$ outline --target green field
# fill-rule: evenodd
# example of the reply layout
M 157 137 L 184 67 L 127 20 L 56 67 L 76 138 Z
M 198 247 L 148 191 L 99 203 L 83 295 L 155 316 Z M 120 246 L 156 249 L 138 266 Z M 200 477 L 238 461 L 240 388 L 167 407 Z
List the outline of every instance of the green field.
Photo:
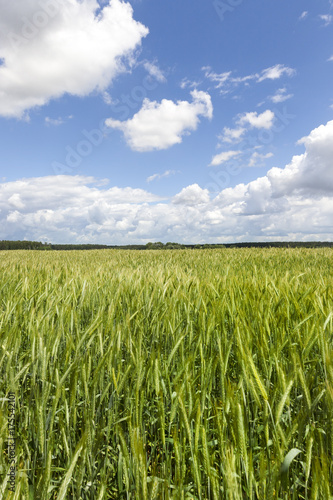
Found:
M 0 252 L 0 426 L 1 430 L 0 497 L 23 499 L 150 499 L 333 499 L 333 249 L 223 249 L 218 250 L 130 251 L 112 250 L 63 252 L 7 251 Z M 7 437 L 8 433 L 7 398 L 9 391 L 16 394 L 16 451 L 17 465 L 15 494 L 8 491 Z

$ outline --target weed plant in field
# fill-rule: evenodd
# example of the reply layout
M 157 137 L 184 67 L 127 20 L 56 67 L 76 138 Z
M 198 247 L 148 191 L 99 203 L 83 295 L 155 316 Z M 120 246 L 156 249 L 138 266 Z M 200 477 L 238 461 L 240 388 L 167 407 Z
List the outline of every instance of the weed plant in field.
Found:
M 2 452 L 0 458 L 0 497 L 20 499 L 133 499 L 137 500 L 172 499 L 282 499 L 333 499 L 333 308 L 332 281 L 333 255 L 331 249 L 222 249 L 218 250 L 127 251 L 109 250 L 77 252 L 2 251 L 0 257 L 0 436 Z M 6 399 L 11 390 L 16 396 L 16 448 L 17 470 L 15 495 L 8 492 L 7 427 Z

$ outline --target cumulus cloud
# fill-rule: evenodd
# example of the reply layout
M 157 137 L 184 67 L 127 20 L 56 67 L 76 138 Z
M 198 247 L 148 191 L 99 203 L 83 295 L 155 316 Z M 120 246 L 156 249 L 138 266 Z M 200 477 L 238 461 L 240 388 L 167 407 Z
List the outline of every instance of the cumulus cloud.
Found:
M 242 153 L 240 151 L 236 151 L 230 150 L 232 151 L 225 151 L 218 154 L 213 157 L 211 162 L 209 166 L 217 166 L 228 161 L 233 158 L 238 156 Z
M 121 231 L 127 231 L 131 225 L 125 218 L 126 210 L 130 214 L 135 206 L 145 206 L 151 202 L 162 201 L 161 197 L 140 189 L 112 187 L 108 189 L 104 187 L 107 181 L 99 181 L 92 177 L 78 176 L 53 176 L 25 179 L 0 184 L 0 239 L 36 239 L 41 240 L 43 234 L 46 239 L 54 241 L 87 241 L 92 234 L 98 239 L 99 229 L 105 224 L 108 228 Z
M 260 129 L 265 129 L 269 130 L 273 126 L 273 122 L 275 117 L 274 112 L 267 110 L 260 114 L 256 112 L 250 112 L 246 113 L 239 118 L 238 123 L 240 125 L 244 125 L 248 124 L 252 127 Z
M 298 142 L 307 146 L 304 154 L 293 157 L 292 161 L 284 168 L 272 168 L 266 175 L 246 185 L 242 184 L 235 187 L 223 190 L 213 201 L 213 203 L 230 210 L 247 219 L 250 228 L 253 220 L 262 235 L 270 236 L 294 235 L 294 239 L 313 238 L 332 238 L 332 232 L 328 218 L 333 216 L 333 120 L 312 131 L 309 135 Z
M 307 240 L 332 240 L 333 198 L 333 120 L 325 125 L 321 125 L 298 142 L 306 148 L 303 154 L 293 157 L 290 163 L 283 168 L 271 168 L 266 175 L 251 182 L 224 189 L 212 200 L 207 189 L 196 184 L 184 188 L 170 200 L 164 200 L 146 191 L 139 189 L 108 187 L 102 182 L 98 183 L 93 177 L 73 176 L 55 176 L 0 183 L 0 239 L 26 239 L 39 241 L 119 244 L 142 243 L 149 241 L 209 242 Z
M 126 121 L 115 120 L 111 118 L 106 120 L 106 125 L 112 128 L 121 130 L 124 134 L 125 139 L 127 143 L 132 150 L 142 152 L 166 149 L 174 145 L 182 142 L 182 137 L 190 131 L 196 130 L 200 121 L 199 117 L 202 116 L 211 119 L 213 115 L 213 108 L 210 95 L 202 91 L 193 90 L 191 94 L 193 101 L 178 101 L 175 103 L 170 100 L 164 99 L 159 103 L 156 101 L 150 101 L 147 97 L 143 102 L 142 109 L 130 119 Z
M 173 197 L 172 202 L 173 204 L 186 205 L 191 205 L 196 206 L 202 204 L 206 204 L 210 202 L 209 190 L 205 189 L 202 189 L 198 184 L 194 184 L 182 189 L 182 191 Z
M 142 38 L 148 34 L 148 28 L 133 19 L 133 10 L 130 4 L 119 0 L 110 0 L 102 9 L 96 0 L 26 0 L 22 2 L 7 2 L 1 0 L 0 39 L 0 56 L 3 60 L 0 70 L 0 115 L 10 117 L 23 117 L 27 111 L 34 107 L 44 105 L 54 98 L 58 98 L 67 93 L 72 95 L 85 96 L 95 90 L 102 91 L 106 89 L 115 77 L 125 70 L 125 62 L 133 60 L 134 52 L 140 45 Z
M 310 200 L 328 196 L 332 198 L 333 192 L 333 121 L 329 121 L 326 125 L 322 125 L 311 132 L 309 136 L 303 138 L 297 143 L 306 145 L 306 152 L 301 155 L 294 156 L 289 164 L 284 169 L 275 167 L 269 170 L 265 178 L 268 188 L 265 196 L 272 200 L 283 198 L 287 199 L 296 198 L 304 200 L 308 199 Z M 254 187 L 259 180 L 249 184 Z

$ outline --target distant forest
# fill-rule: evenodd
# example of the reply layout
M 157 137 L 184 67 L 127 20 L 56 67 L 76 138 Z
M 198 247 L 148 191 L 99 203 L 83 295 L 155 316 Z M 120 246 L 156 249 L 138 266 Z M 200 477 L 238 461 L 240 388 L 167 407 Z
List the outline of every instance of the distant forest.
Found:
M 250 242 L 222 244 L 182 244 L 169 242 L 165 244 L 161 242 L 150 242 L 145 245 L 127 245 L 123 246 L 117 245 L 79 244 L 55 244 L 32 241 L 10 241 L 2 240 L 0 243 L 0 250 L 43 250 L 47 251 L 68 250 L 83 250 L 106 249 L 146 250 L 159 250 L 182 249 L 202 249 L 225 248 L 302 248 L 310 248 L 333 247 L 333 242 Z

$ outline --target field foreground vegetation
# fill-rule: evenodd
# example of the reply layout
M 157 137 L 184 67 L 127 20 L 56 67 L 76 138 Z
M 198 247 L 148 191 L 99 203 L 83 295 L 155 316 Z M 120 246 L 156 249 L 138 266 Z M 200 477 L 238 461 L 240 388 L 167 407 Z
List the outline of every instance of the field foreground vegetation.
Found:
M 218 250 L 125 251 L 109 250 L 78 252 L 2 251 L 0 257 L 0 442 L 0 498 L 35 499 L 136 499 L 263 499 L 332 499 L 333 469 L 333 249 L 222 249 Z M 16 450 L 17 466 L 15 494 L 8 491 L 7 422 L 7 396 L 12 390 L 16 397 Z

